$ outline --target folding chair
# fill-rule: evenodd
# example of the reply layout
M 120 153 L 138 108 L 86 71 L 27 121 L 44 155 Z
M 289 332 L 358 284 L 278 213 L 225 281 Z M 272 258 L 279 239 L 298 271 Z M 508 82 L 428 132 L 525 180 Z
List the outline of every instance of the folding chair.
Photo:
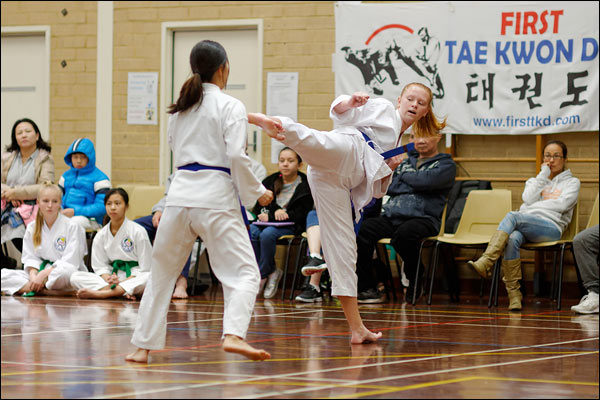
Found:
M 554 254 L 553 269 L 553 277 L 551 291 L 551 300 L 557 300 L 557 310 L 561 309 L 562 282 L 563 276 L 564 251 L 569 248 L 573 256 L 574 261 L 576 264 L 573 248 L 573 240 L 578 231 L 579 221 L 578 215 L 579 213 L 579 199 L 573 209 L 572 219 L 569 224 L 565 229 L 560 239 L 556 241 L 552 241 L 535 243 L 524 243 L 521 247 L 522 249 L 539 251 L 542 250 L 553 250 Z M 490 289 L 490 296 L 494 295 L 494 305 L 498 306 L 498 286 L 500 275 L 500 264 L 496 263 L 493 274 L 493 293 Z M 560 250 L 560 257 L 558 279 L 558 284 L 556 284 L 556 252 Z M 577 266 L 575 266 L 579 282 L 581 280 Z
M 444 235 L 446 214 L 447 210 L 447 203 L 443 211 L 441 222 L 440 230 L 436 236 L 433 236 L 422 239 L 421 241 L 417 263 L 416 271 L 415 280 L 414 284 L 415 290 L 412 297 L 411 304 L 414 306 L 416 302 L 416 295 L 417 293 L 416 288 L 418 288 L 418 282 L 420 274 L 420 270 L 422 254 L 422 251 L 426 243 L 433 243 L 434 247 L 434 251 L 430 260 L 430 266 L 428 269 L 428 274 L 431 273 L 433 262 L 437 262 L 437 260 L 434 256 L 438 255 L 438 247 L 439 245 L 438 238 Z M 432 283 L 430 289 L 431 291 Z M 430 305 L 431 300 L 429 300 Z M 400 270 L 398 273 L 400 274 Z M 433 278 L 431 281 L 433 282 Z
M 301 254 L 302 249 L 303 245 L 306 241 L 306 239 L 300 235 L 283 235 L 277 239 L 276 244 L 280 245 L 282 244 L 287 246 L 286 253 L 286 259 L 283 273 L 282 282 L 282 290 L 281 299 L 283 302 L 285 295 L 285 291 L 286 281 L 288 270 L 289 262 L 291 254 L 290 250 L 293 245 L 299 245 L 298 254 Z M 295 268 L 298 269 L 299 258 L 297 254 L 296 260 L 296 264 Z M 294 286 L 292 286 L 292 296 L 294 291 Z M 296 283 L 294 281 L 293 285 Z
M 433 256 L 427 304 L 431 304 L 433 285 L 438 261 L 439 243 L 445 243 L 470 248 L 485 248 L 489 242 L 492 236 L 497 229 L 499 224 L 512 207 L 512 196 L 510 190 L 502 189 L 494 189 L 490 190 L 473 190 L 468 194 L 463 212 L 455 234 L 443 234 L 438 236 Z
M 299 275 L 301 275 L 301 270 L 300 266 L 302 265 L 301 260 L 305 259 L 307 255 L 306 253 L 308 244 L 307 239 L 307 235 L 305 231 L 301 235 L 301 241 L 299 245 L 300 246 L 297 253 L 296 258 L 296 265 L 293 279 L 292 284 L 290 296 L 289 300 L 293 300 L 298 280 Z

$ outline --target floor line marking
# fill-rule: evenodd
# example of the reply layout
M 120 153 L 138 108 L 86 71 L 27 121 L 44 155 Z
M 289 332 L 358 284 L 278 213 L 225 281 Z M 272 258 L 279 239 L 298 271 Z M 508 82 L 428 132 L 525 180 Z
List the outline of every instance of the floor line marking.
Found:
M 293 358 L 282 358 L 263 360 L 268 363 L 298 361 L 323 361 L 346 360 L 355 360 L 375 358 L 384 359 L 400 358 L 419 357 L 425 359 L 433 355 L 429 353 L 409 353 L 405 354 L 385 355 L 349 356 L 315 357 Z M 72 372 L 101 369 L 104 370 L 119 370 L 119 367 L 94 367 L 72 366 L 64 366 L 53 364 L 37 364 L 6 361 L 1 361 L 2 364 L 30 365 L 49 366 L 57 366 L 63 369 L 58 369 L 31 371 L 5 372 L 0 375 L 4 377 L 41 374 L 49 373 Z M 522 352 L 506 353 L 504 352 L 479 354 L 463 353 L 447 353 L 437 354 L 439 357 L 462 356 L 502 356 L 564 354 L 589 354 L 589 351 L 550 351 L 546 352 Z M 219 361 L 205 361 L 173 363 L 149 364 L 152 366 L 172 366 L 212 365 L 221 364 L 244 363 L 252 363 L 252 360 L 221 360 Z M 150 369 L 139 367 L 124 369 L 130 371 L 133 369 L 146 371 Z M 239 374 L 242 376 L 253 376 L 248 374 Z M 176 370 L 170 372 L 177 373 L 182 372 Z M 207 373 L 204 374 L 212 375 L 214 373 Z
M 498 363 L 488 364 L 450 369 L 423 372 L 401 375 L 376 378 L 360 381 L 355 381 L 348 384 L 352 385 L 361 384 L 361 385 L 408 378 L 420 376 L 419 377 L 437 374 L 448 373 L 468 370 L 502 366 L 549 360 L 561 358 L 578 356 L 587 354 L 570 354 L 566 355 L 563 355 L 531 359 Z M 267 393 L 257 395 L 237 397 L 238 399 L 255 398 L 261 398 L 275 396 L 288 396 L 294 394 L 324 389 L 325 388 L 319 388 L 317 389 L 300 389 Z M 599 352 L 589 352 L 588 354 L 597 354 Z M 389 364 L 399 363 L 401 362 L 392 362 Z M 366 367 L 370 367 L 370 365 L 365 366 Z
M 74 329 L 61 330 L 43 331 L 21 333 L 9 334 L 4 334 L 0 337 L 10 337 L 30 335 L 47 334 L 54 334 L 76 332 L 91 330 L 113 329 L 122 328 L 130 328 L 135 326 L 135 322 L 130 323 L 132 324 L 126 325 L 118 325 L 97 327 L 93 327 Z M 171 325 L 187 323 L 202 323 L 207 322 L 222 321 L 223 319 L 221 316 L 220 318 L 204 319 L 198 320 L 176 321 L 167 322 L 167 325 Z M 283 313 L 282 314 L 262 315 L 256 315 L 256 317 L 265 317 L 285 315 L 287 314 Z M 306 313 L 313 312 L 308 310 L 302 312 Z
M 427 361 L 444 358 L 456 357 L 455 354 L 450 356 L 439 356 L 406 360 L 378 363 L 356 366 L 341 367 L 328 369 L 304 371 L 263 377 L 258 380 L 276 379 L 287 378 L 293 376 L 299 376 L 309 374 L 323 373 L 361 368 L 391 365 L 410 362 Z M 136 391 L 98 397 L 103 399 L 119 397 L 141 396 L 147 394 L 154 394 L 169 391 L 173 391 L 181 389 L 191 389 L 209 386 L 211 385 L 200 384 L 202 385 L 190 385 L 186 386 L 157 389 L 144 391 Z M 528 349 L 538 347 L 543 347 L 596 340 L 599 338 L 587 339 L 582 339 L 567 341 L 517 347 L 499 350 L 487 350 L 461 354 L 466 355 L 498 351 L 502 352 L 512 350 Z M 462 370 L 461 368 L 453 370 L 432 371 L 429 373 L 423 373 L 411 374 L 404 376 L 394 377 L 394 379 L 401 379 L 414 376 L 422 376 L 427 374 L 451 372 Z M 596 351 L 583 354 L 567 355 L 548 357 L 545 359 L 584 355 L 591 354 L 596 354 L 599 352 Z M 287 393 L 275 392 L 275 394 L 263 395 L 252 395 L 247 398 L 268 397 L 274 395 L 288 394 Z M 235 381 L 231 381 L 227 384 L 235 384 L 248 381 L 248 378 Z M 498 365 L 494 364 L 490 364 L 486 366 L 497 366 L 507 364 L 505 363 L 499 363 Z M 479 366 L 467 367 L 466 369 L 478 368 Z M 380 378 L 372 381 L 387 380 L 384 378 Z M 543 359 L 533 359 L 539 361 Z M 368 379 L 365 383 L 370 383 Z

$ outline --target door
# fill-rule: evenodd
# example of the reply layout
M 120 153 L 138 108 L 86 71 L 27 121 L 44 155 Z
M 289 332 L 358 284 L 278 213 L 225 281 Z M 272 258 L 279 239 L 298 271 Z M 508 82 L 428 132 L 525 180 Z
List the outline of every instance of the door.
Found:
M 22 118 L 29 118 L 37 124 L 44 140 L 49 141 L 49 132 L 48 119 L 49 111 L 46 75 L 48 65 L 45 35 L 41 34 L 11 35 L 1 35 L 1 131 L 2 151 L 11 141 L 11 130 L 15 121 Z
M 221 44 L 226 50 L 230 65 L 230 73 L 227 86 L 224 92 L 238 99 L 245 105 L 247 112 L 261 112 L 260 95 L 263 87 L 258 80 L 261 54 L 258 50 L 259 46 L 257 29 L 245 28 L 243 29 L 222 29 L 183 31 L 174 31 L 173 36 L 173 50 L 171 90 L 171 103 L 176 101 L 183 83 L 191 76 L 191 68 L 189 62 L 189 55 L 194 45 L 200 41 L 206 39 L 215 41 Z M 259 129 L 253 125 L 248 124 L 248 155 L 261 163 L 261 137 Z M 171 172 L 173 167 L 171 162 Z

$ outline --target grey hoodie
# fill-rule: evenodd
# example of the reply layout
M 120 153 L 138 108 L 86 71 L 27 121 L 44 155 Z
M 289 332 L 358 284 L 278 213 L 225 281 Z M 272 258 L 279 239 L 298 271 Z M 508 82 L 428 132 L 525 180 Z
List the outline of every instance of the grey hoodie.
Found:
M 580 183 L 579 179 L 573 176 L 570 170 L 566 170 L 549 180 L 550 172 L 549 166 L 543 165 L 539 174 L 535 177 L 527 180 L 522 196 L 523 203 L 518 211 L 522 213 L 535 215 L 549 220 L 556 224 L 562 233 L 571 220 L 574 207 L 578 198 Z

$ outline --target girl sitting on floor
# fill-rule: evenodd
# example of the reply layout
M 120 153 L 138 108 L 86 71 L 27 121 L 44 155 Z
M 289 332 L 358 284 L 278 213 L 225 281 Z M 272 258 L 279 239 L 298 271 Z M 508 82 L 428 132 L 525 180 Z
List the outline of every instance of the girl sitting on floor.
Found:
M 23 251 L 22 256 L 23 270 L 1 269 L 1 291 L 10 295 L 19 294 L 30 296 L 38 294 L 49 295 L 65 295 L 71 293 L 70 278 L 72 274 L 79 270 L 86 271 L 83 259 L 87 252 L 84 230 L 70 219 L 60 213 L 62 192 L 56 184 L 44 183 L 38 193 L 37 202 L 39 208 L 36 220 L 27 226 L 23 240 Z
M 124 217 L 130 201 L 127 192 L 121 188 L 113 188 L 108 191 L 104 200 L 107 215 L 110 220 L 96 235 L 93 241 L 92 252 L 92 267 L 95 272 L 76 272 L 71 277 L 71 285 L 78 290 L 76 295 L 80 298 L 100 298 L 123 297 L 134 301 L 136 296 L 142 296 L 149 275 L 152 249 L 146 230 L 140 225 Z

